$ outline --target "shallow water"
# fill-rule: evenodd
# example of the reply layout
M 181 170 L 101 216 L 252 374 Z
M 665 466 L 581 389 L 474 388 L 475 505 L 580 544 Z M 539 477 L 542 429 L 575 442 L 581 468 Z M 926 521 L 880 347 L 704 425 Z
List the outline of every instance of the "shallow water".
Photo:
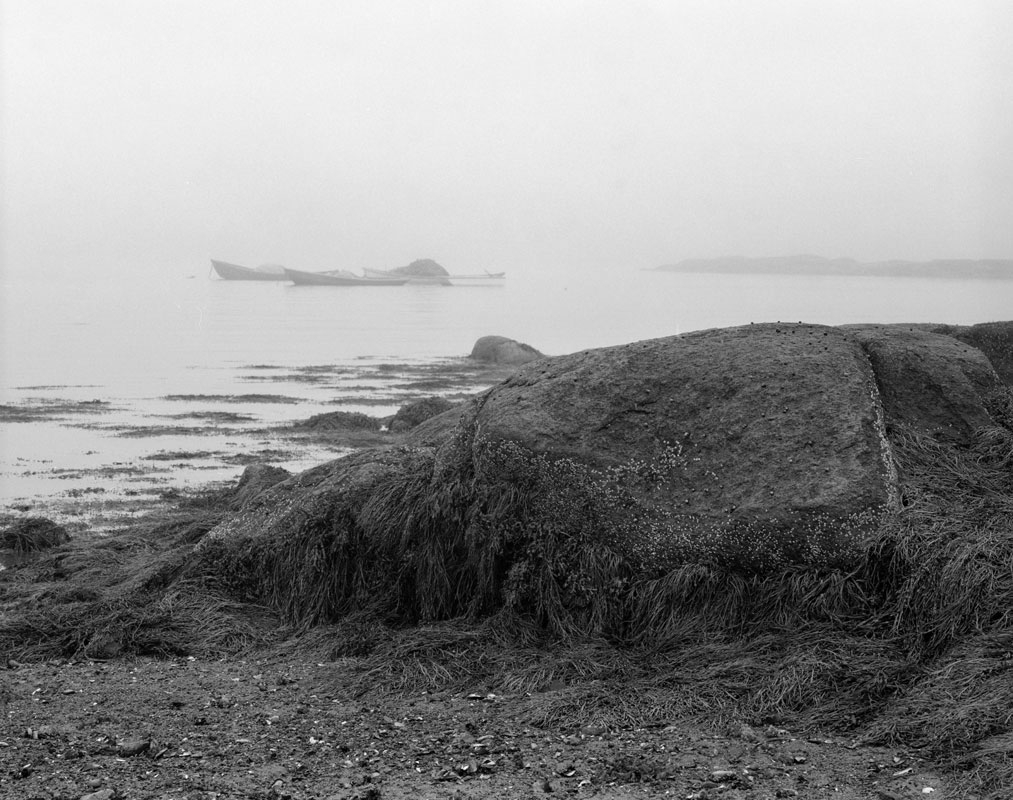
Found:
M 555 354 L 714 327 L 778 320 L 835 323 L 928 321 L 966 324 L 1011 317 L 1013 281 L 678 274 L 625 270 L 595 275 L 517 272 L 499 286 L 297 287 L 285 283 L 225 282 L 197 274 L 113 282 L 89 281 L 84 274 L 71 281 L 0 282 L 0 403 L 18 410 L 51 409 L 41 421 L 20 422 L 9 412 L 0 419 L 0 507 L 88 491 L 141 493 L 236 478 L 246 461 L 262 452 L 289 469 L 303 469 L 335 456 L 335 451 L 313 446 L 287 452 L 267 429 L 338 408 L 386 416 L 410 395 L 413 367 L 436 359 L 465 356 L 478 336 L 504 334 Z M 203 453 L 210 457 L 173 460 L 172 454 Z M 212 411 L 237 417 L 200 417 Z

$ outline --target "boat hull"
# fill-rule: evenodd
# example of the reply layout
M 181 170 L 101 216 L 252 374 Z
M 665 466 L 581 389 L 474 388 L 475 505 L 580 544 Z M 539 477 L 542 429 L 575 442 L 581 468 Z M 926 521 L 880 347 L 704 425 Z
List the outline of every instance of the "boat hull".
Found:
M 285 279 L 292 281 L 296 285 L 362 286 L 400 286 L 406 283 L 408 279 L 400 278 L 380 278 L 362 277 L 322 272 L 312 272 L 285 268 Z
M 452 285 L 462 286 L 475 285 L 493 285 L 501 283 L 505 280 L 505 273 L 486 273 L 484 274 L 473 274 L 451 275 L 448 277 Z
M 430 285 L 453 286 L 482 285 L 492 285 L 500 283 L 505 279 L 505 273 L 483 273 L 452 275 L 411 275 L 401 274 L 406 278 L 409 285 Z M 390 272 L 381 270 L 365 269 L 366 277 L 386 278 L 395 277 L 400 274 L 395 271 Z
M 283 270 L 269 271 L 251 268 L 222 261 L 211 259 L 211 263 L 214 270 L 223 280 L 268 281 L 283 281 L 288 280 Z

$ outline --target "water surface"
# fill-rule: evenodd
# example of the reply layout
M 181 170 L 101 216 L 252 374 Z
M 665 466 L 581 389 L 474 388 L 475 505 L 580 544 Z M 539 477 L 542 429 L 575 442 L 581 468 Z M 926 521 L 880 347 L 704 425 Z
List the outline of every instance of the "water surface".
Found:
M 20 422 L 8 412 L 0 422 L 0 505 L 76 492 L 121 489 L 135 476 L 149 488 L 234 478 L 242 471 L 243 456 L 271 455 L 276 443 L 269 433 L 251 440 L 249 433 L 339 408 L 381 415 L 393 413 L 401 399 L 399 366 L 465 356 L 478 336 L 504 334 L 552 355 L 708 328 L 768 321 L 798 321 L 829 324 L 873 322 L 942 322 L 962 325 L 1011 317 L 1013 281 L 822 276 L 678 274 L 625 269 L 596 274 L 519 271 L 499 286 L 297 287 L 285 283 L 220 281 L 197 271 L 150 280 L 92 281 L 82 274 L 70 281 L 49 281 L 42 277 L 0 283 L 0 404 L 17 409 L 49 407 L 63 410 L 40 421 Z M 333 451 L 310 448 L 278 463 L 298 470 L 335 456 Z M 171 455 L 205 451 L 227 454 L 231 460 L 173 461 Z

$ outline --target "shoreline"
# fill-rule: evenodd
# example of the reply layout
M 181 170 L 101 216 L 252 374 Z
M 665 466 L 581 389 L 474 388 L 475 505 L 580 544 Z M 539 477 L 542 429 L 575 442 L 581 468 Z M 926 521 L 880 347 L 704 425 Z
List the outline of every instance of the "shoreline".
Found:
M 398 436 L 379 430 L 401 406 L 428 395 L 459 401 L 490 386 L 513 371 L 472 361 L 462 356 L 401 363 L 387 359 L 352 367 L 343 364 L 292 368 L 276 365 L 252 365 L 241 369 L 234 394 L 169 393 L 149 401 L 100 398 L 30 397 L 0 406 L 0 422 L 11 436 L 23 437 L 7 452 L 5 496 L 0 500 L 0 521 L 27 514 L 49 516 L 78 534 L 97 527 L 108 531 L 138 518 L 145 509 L 162 509 L 181 494 L 220 489 L 235 483 L 245 466 L 256 463 L 270 463 L 296 472 L 347 454 L 360 447 L 397 442 Z M 77 454 L 68 452 L 62 464 L 53 453 L 35 459 L 30 451 L 33 430 L 43 429 L 48 437 L 82 438 Z M 374 417 L 377 430 L 309 427 L 303 424 L 315 415 L 343 411 Z M 315 394 L 334 393 L 325 399 L 266 392 L 244 392 L 241 383 L 287 385 L 293 382 L 314 388 Z M 68 387 L 24 387 L 36 394 L 47 389 L 58 395 Z M 89 386 L 89 392 L 96 395 L 101 387 Z M 9 488 L 24 485 L 28 492 Z
M 729 257 L 689 259 L 648 269 L 656 272 L 707 274 L 770 275 L 787 275 L 799 277 L 918 278 L 949 280 L 991 280 L 1004 281 L 1013 280 L 1013 259 L 938 259 L 926 261 L 897 260 L 864 262 L 849 258 L 829 258 L 813 255 L 757 257 Z

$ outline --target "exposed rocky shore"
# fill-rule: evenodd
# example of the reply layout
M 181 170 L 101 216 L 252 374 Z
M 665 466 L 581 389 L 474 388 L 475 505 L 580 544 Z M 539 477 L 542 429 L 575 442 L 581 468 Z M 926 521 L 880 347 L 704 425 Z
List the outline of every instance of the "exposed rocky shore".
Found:
M 778 323 L 706 331 L 526 362 L 499 384 L 466 401 L 405 416 L 403 440 L 359 451 L 295 476 L 258 466 L 236 488 L 183 499 L 178 508 L 95 545 L 58 544 L 0 577 L 0 648 L 12 657 L 10 718 L 30 732 L 52 716 L 31 698 L 69 707 L 81 691 L 111 702 L 90 680 L 123 688 L 128 664 L 161 685 L 193 659 L 232 658 L 200 673 L 212 688 L 170 690 L 188 708 L 140 731 L 149 747 L 128 770 L 110 766 L 123 742 L 85 743 L 98 724 L 124 738 L 144 725 L 123 704 L 111 719 L 76 717 L 73 728 L 5 744 L 31 767 L 0 777 L 0 789 L 85 795 L 82 787 L 137 791 L 154 774 L 159 792 L 185 766 L 204 780 L 192 796 L 346 797 L 672 794 L 685 797 L 914 797 L 1000 797 L 1013 778 L 1009 759 L 1013 593 L 1013 324 L 826 326 Z M 200 724 L 212 726 L 214 751 L 188 762 Z M 231 664 L 245 692 L 235 703 L 217 698 Z M 241 768 L 220 785 L 209 776 L 242 752 Z M 283 700 L 270 686 L 276 672 L 299 686 Z M 282 770 L 248 785 L 246 776 L 273 764 Z M 253 727 L 276 714 L 275 731 Z

